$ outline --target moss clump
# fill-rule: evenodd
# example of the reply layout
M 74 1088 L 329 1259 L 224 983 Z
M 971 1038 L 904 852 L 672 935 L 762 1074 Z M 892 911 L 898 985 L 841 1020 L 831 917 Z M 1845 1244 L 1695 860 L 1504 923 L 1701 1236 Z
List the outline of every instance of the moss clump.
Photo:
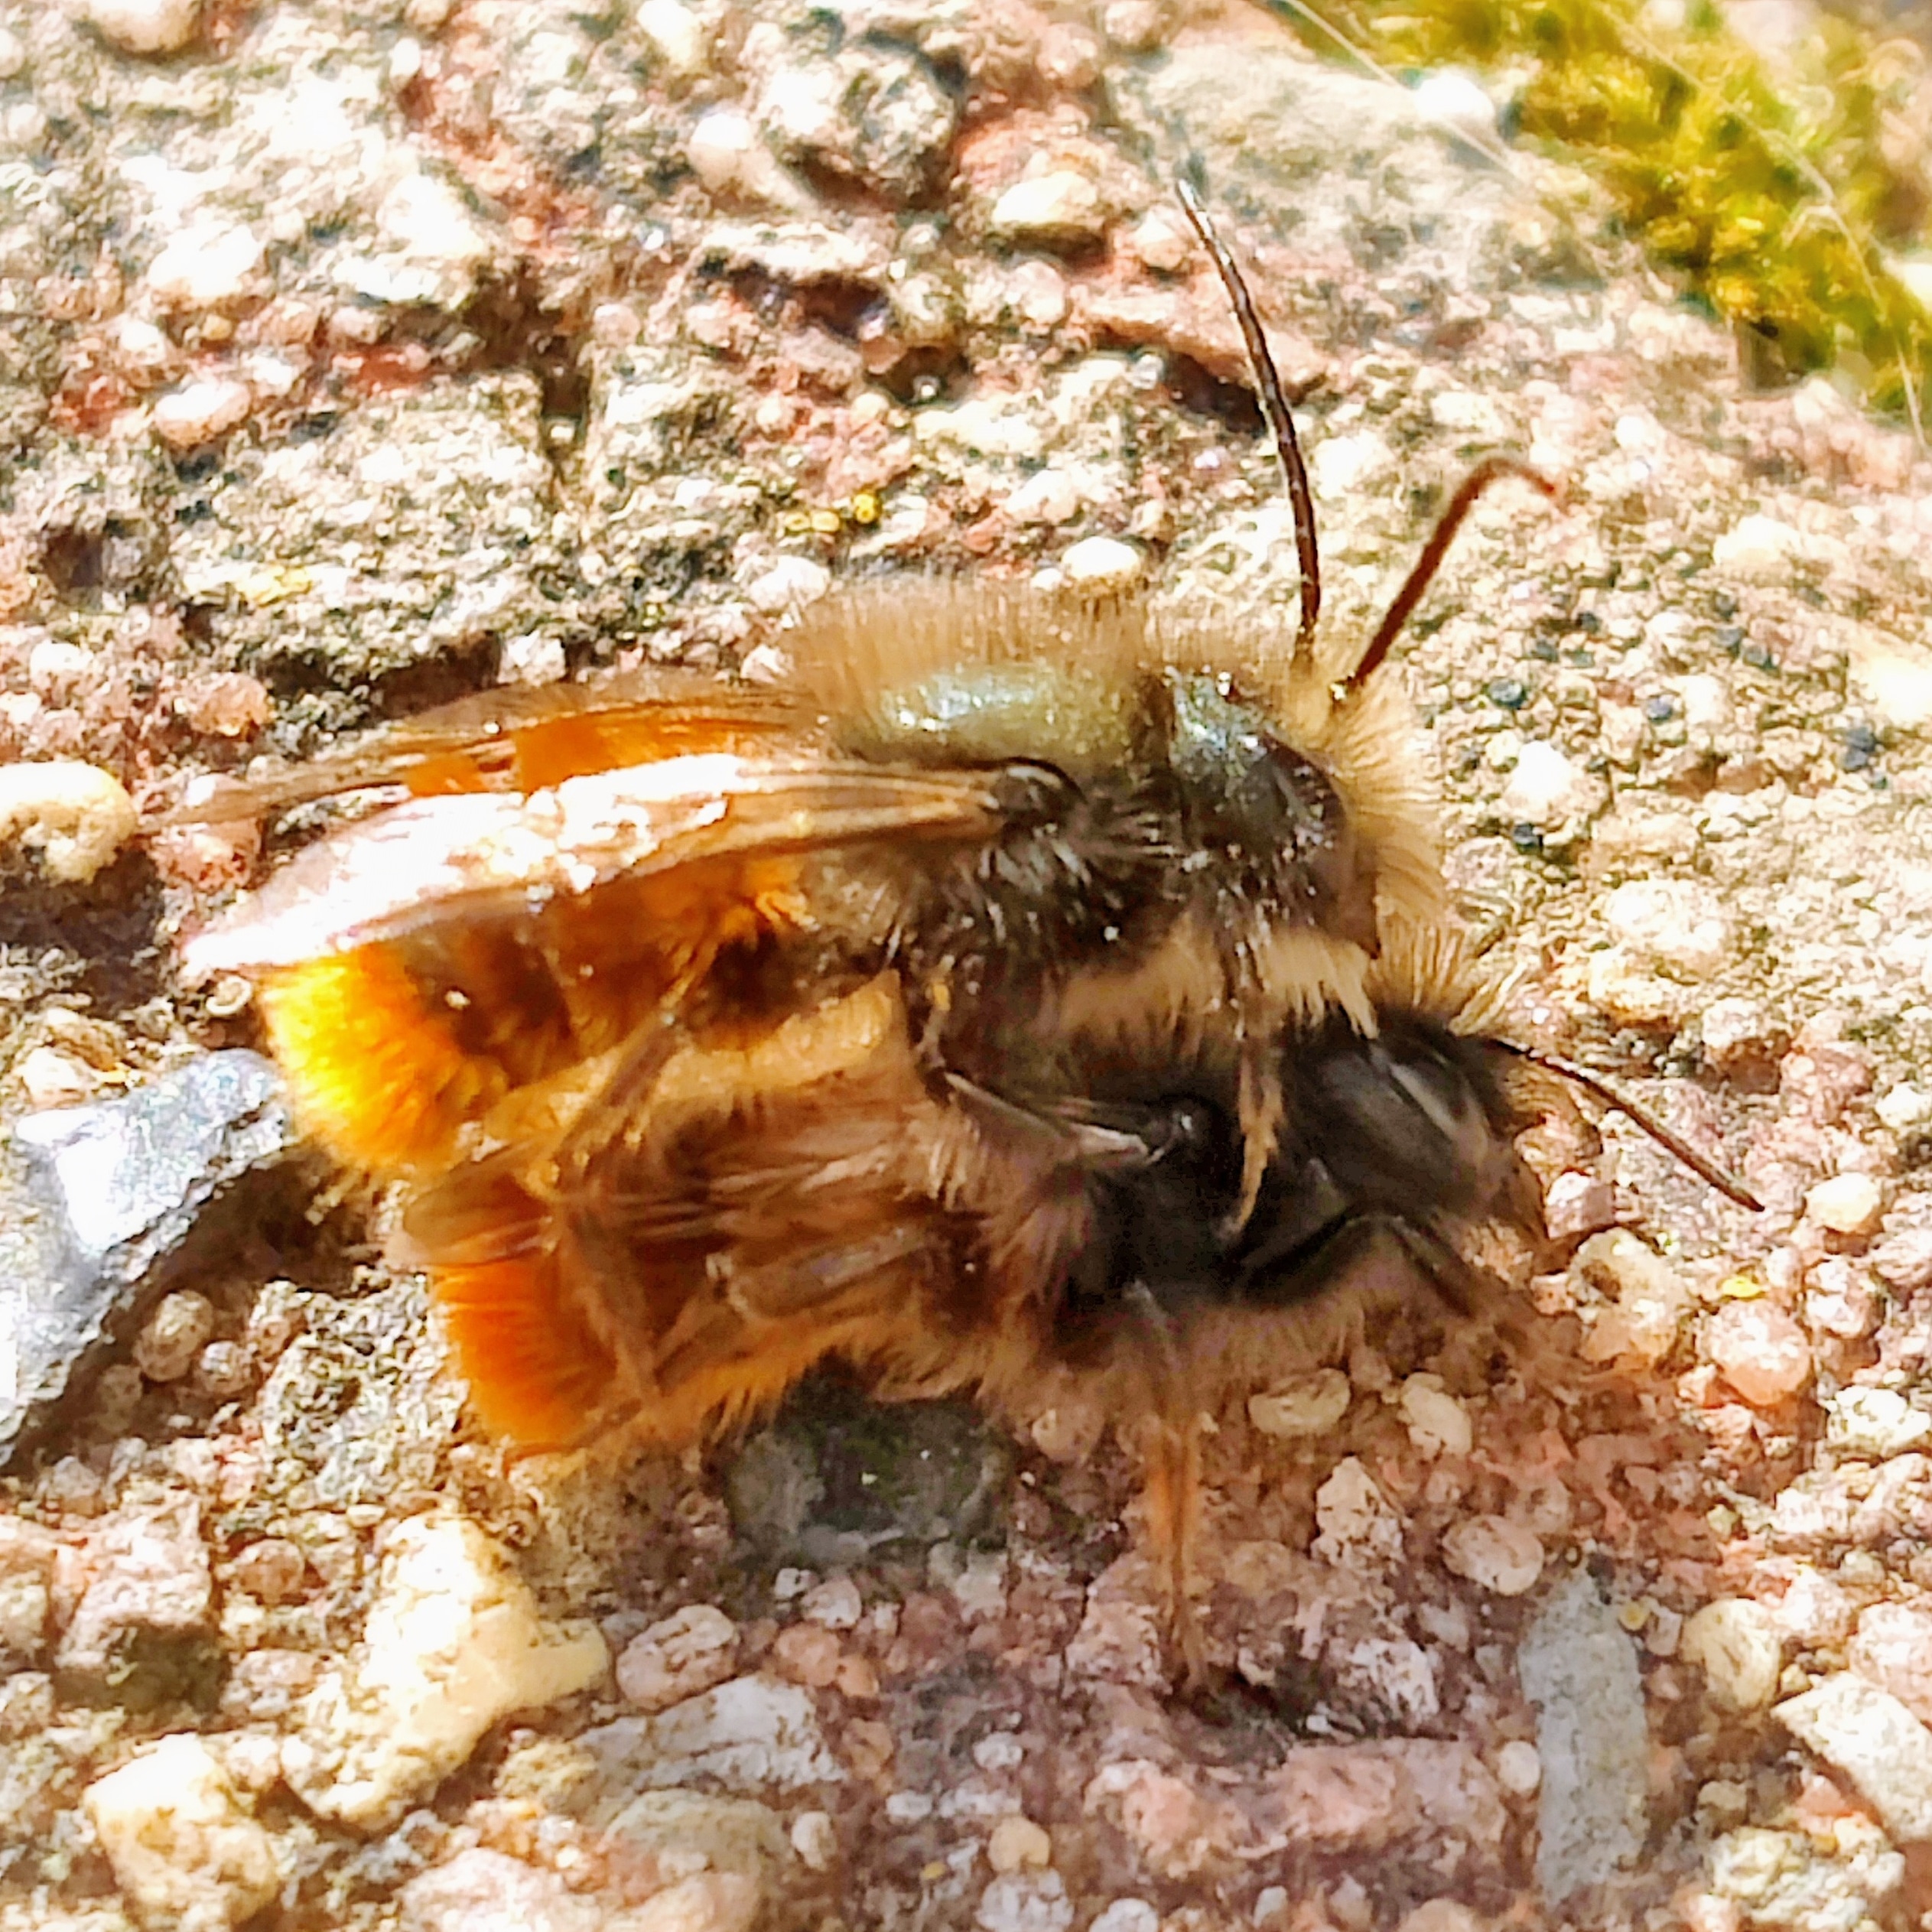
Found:
M 1515 76 L 1517 128 L 1605 184 L 1631 235 L 1695 297 L 1745 333 L 1758 369 L 1790 374 L 1836 367 L 1858 382 L 1872 404 L 1892 412 L 1912 411 L 1932 370 L 1932 324 L 1917 301 L 1885 268 L 1888 252 L 1921 238 L 1929 187 L 1918 144 L 1901 137 L 1917 62 L 1844 21 L 1827 21 L 1806 51 L 1807 84 L 1779 86 L 1705 0 L 1693 0 L 1680 27 L 1662 26 L 1629 0 L 1316 0 L 1321 18 L 1385 67 L 1413 69 L 1458 63 Z M 1335 52 L 1335 41 L 1290 0 L 1271 0 L 1271 7 L 1319 51 Z

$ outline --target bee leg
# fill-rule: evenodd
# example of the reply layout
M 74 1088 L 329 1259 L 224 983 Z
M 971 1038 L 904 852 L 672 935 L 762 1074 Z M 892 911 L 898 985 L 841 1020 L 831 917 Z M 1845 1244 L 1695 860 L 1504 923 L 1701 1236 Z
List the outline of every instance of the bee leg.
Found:
M 1208 1677 L 1204 1633 L 1191 1594 L 1200 1517 L 1201 1436 L 1198 1410 L 1190 1405 L 1184 1414 L 1163 1409 L 1153 1416 L 1147 1469 L 1147 1525 L 1161 1574 L 1169 1665 L 1187 1691 L 1199 1690 Z
M 1149 1420 L 1146 1470 L 1146 1518 L 1149 1540 L 1162 1576 L 1168 1660 L 1188 1691 L 1202 1689 L 1208 1675 L 1205 1636 L 1193 1605 L 1192 1590 L 1200 1519 L 1202 1436 L 1199 1393 L 1169 1317 L 1144 1285 L 1137 1283 L 1128 1293 L 1143 1319 L 1140 1334 L 1145 1345 L 1135 1364 Z

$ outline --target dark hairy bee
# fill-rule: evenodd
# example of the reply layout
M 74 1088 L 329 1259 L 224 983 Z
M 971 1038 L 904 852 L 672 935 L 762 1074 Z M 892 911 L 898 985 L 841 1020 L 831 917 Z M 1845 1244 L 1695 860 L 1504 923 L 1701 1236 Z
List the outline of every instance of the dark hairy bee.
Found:
M 826 602 L 783 638 L 790 675 L 757 688 L 673 672 L 460 704 L 198 815 L 223 818 L 379 784 L 413 795 L 311 846 L 187 949 L 191 970 L 249 974 L 302 1120 L 340 1161 L 401 1188 L 403 1259 L 427 1270 L 480 1416 L 522 1444 L 692 1443 L 763 1411 L 815 1364 L 842 1363 L 887 1396 L 972 1390 L 1000 1413 L 1023 1414 L 1055 1377 L 1079 1378 L 1120 1419 L 1147 1421 L 1149 1517 L 1184 1635 L 1201 1413 L 1222 1394 L 1423 1283 L 1458 1310 L 1482 1296 L 1485 1241 L 1540 1237 L 1540 1194 L 1514 1139 L 1550 1107 L 1553 1061 L 1508 1039 L 1447 899 L 1430 802 L 1390 648 L 1481 490 L 1523 466 L 1492 458 L 1456 493 L 1387 615 L 1368 642 L 1319 635 L 1319 573 L 1311 503 L 1291 421 L 1244 286 L 1189 187 L 1182 197 L 1234 301 L 1292 493 L 1303 584 L 1296 631 L 1052 598 L 985 583 L 903 581 Z M 1660 1128 L 1706 1179 L 1738 1192 Z

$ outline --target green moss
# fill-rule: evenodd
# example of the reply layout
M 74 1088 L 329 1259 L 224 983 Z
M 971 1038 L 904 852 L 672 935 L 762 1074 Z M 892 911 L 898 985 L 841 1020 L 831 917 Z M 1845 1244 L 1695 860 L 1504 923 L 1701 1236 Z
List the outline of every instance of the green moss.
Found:
M 1457 63 L 1514 75 L 1521 135 L 1588 171 L 1608 189 L 1629 233 L 1687 291 L 1749 336 L 1758 366 L 1792 373 L 1835 367 L 1854 379 L 1875 406 L 1901 413 L 1932 374 L 1932 322 L 1884 265 L 1888 250 L 1919 239 L 1926 216 L 1926 178 L 1887 154 L 1885 120 L 1904 106 L 1912 68 L 1852 25 L 1828 20 L 1806 52 L 1807 85 L 1779 87 L 1709 5 L 1691 5 L 1680 28 L 1660 27 L 1632 0 L 1318 0 L 1322 16 L 1384 66 L 1400 70 Z M 1317 50 L 1332 54 L 1335 41 L 1286 0 L 1273 6 Z

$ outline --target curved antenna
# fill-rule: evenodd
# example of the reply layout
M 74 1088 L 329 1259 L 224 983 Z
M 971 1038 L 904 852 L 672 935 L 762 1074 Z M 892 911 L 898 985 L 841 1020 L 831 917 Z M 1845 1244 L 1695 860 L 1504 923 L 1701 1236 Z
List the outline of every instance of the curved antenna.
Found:
M 1226 288 L 1241 333 L 1264 414 L 1273 434 L 1293 513 L 1299 579 L 1299 611 L 1296 654 L 1305 656 L 1311 645 L 1321 603 L 1319 557 L 1309 483 L 1289 404 L 1250 292 L 1234 258 L 1207 212 L 1196 183 L 1184 172 L 1176 178 L 1176 191 L 1182 206 Z
M 1420 555 L 1358 663 L 1343 683 L 1347 689 L 1358 688 L 1379 666 L 1436 574 L 1456 532 L 1478 499 L 1492 482 L 1510 475 L 1528 482 L 1553 502 L 1561 496 L 1557 483 L 1520 460 L 1498 454 L 1483 459 L 1466 476 L 1439 519 Z
M 1637 1127 L 1710 1186 L 1735 1204 L 1753 1212 L 1763 1212 L 1764 1204 L 1742 1182 L 1718 1166 L 1649 1111 L 1594 1072 L 1556 1054 L 1498 1038 L 1491 1042 L 1499 1049 L 1570 1082 L 1628 1117 Z

